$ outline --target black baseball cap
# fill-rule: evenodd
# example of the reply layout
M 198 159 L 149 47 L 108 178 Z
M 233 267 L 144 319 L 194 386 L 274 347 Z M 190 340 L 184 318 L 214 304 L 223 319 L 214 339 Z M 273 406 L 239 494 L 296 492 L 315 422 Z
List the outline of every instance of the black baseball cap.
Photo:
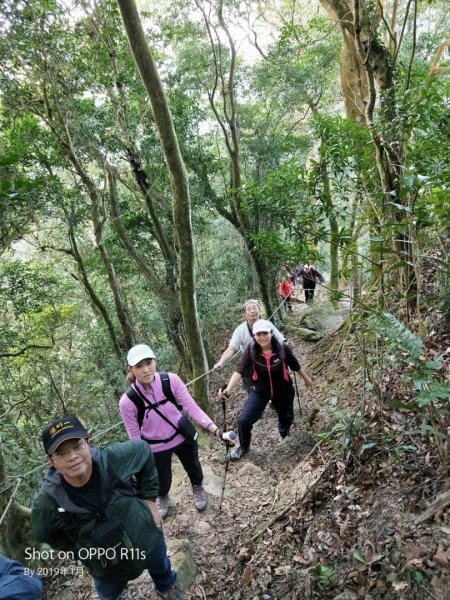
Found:
M 45 428 L 42 432 L 42 439 L 45 451 L 49 455 L 51 455 L 61 443 L 69 439 L 89 438 L 89 434 L 88 433 L 78 418 L 73 415 L 69 415 L 58 418 Z

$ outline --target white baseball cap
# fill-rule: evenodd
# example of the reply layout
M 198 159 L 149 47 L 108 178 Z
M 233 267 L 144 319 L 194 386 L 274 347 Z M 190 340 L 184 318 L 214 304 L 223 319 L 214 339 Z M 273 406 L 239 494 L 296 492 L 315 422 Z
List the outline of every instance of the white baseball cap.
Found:
M 127 361 L 129 366 L 134 366 L 144 359 L 155 359 L 155 355 L 152 349 L 147 345 L 143 344 L 139 344 L 132 347 L 129 351 L 127 357 Z
M 253 325 L 252 330 L 253 335 L 260 332 L 265 332 L 270 333 L 273 329 L 273 325 L 270 321 L 262 319 L 258 319 Z

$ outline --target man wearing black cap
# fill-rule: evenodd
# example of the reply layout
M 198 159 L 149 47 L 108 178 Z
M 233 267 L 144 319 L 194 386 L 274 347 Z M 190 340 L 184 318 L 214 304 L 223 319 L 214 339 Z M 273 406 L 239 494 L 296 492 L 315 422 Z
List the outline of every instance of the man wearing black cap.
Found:
M 125 588 L 129 580 L 135 579 L 147 568 L 154 582 L 158 597 L 176 600 L 182 600 L 186 597 L 175 585 L 176 577 L 167 554 L 161 519 L 156 503 L 158 480 L 153 457 L 144 441 L 132 441 L 111 445 L 102 449 L 90 446 L 87 431 L 77 417 L 68 415 L 56 420 L 42 431 L 43 444 L 50 465 L 41 488 L 34 500 L 32 511 L 32 527 L 36 539 L 59 551 L 57 556 L 80 559 L 92 575 L 100 600 L 116 600 Z

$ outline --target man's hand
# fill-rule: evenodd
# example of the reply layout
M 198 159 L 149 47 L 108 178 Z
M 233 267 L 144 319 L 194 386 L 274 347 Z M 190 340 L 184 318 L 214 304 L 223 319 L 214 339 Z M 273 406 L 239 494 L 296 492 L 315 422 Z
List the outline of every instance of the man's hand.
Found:
M 159 529 L 162 529 L 163 523 L 157 505 L 155 501 L 148 500 L 144 500 L 144 501 L 150 510 L 155 524 Z
M 219 362 L 218 362 L 213 366 L 213 370 L 217 371 L 221 369 L 222 368 L 222 364 Z

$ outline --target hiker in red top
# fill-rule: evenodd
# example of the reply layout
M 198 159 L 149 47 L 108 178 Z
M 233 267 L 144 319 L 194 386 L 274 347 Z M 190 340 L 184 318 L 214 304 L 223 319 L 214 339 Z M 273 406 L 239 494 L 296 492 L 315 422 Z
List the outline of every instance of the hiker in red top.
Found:
M 291 297 L 294 289 L 294 285 L 292 277 L 288 277 L 290 278 L 284 279 L 277 284 L 277 290 L 282 299 L 286 301 L 285 302 L 286 310 L 292 312 L 293 308 L 292 309 L 292 304 Z
M 252 427 L 261 417 L 270 399 L 278 417 L 278 431 L 280 441 L 288 437 L 294 414 L 293 405 L 295 393 L 293 383 L 288 371 L 287 366 L 299 373 L 307 387 L 312 387 L 313 382 L 303 371 L 298 361 L 287 344 L 280 344 L 272 333 L 273 324 L 269 321 L 260 319 L 254 323 L 252 330 L 255 341 L 250 344 L 244 351 L 228 384 L 224 389 L 219 391 L 219 397 L 228 396 L 243 376 L 250 379 L 252 383 L 238 420 L 239 438 L 240 445 L 236 447 L 229 457 L 234 460 L 238 460 L 249 451 Z

